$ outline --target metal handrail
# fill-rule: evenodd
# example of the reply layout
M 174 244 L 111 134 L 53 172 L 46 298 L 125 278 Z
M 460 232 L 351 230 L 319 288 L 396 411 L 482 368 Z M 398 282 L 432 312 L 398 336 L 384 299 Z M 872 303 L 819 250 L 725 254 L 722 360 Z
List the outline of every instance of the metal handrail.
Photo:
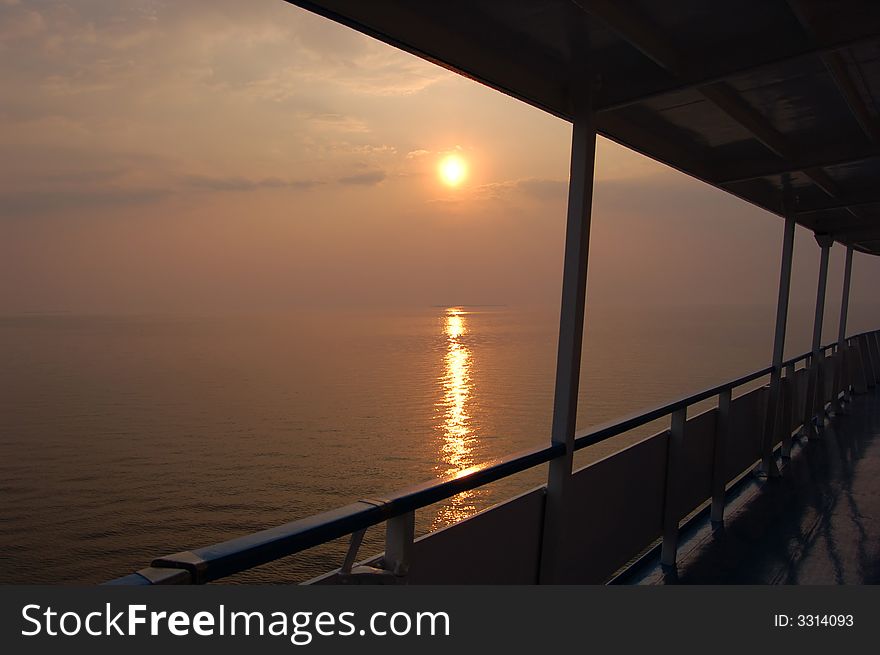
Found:
M 346 506 L 209 546 L 155 559 L 150 568 L 111 581 L 106 584 L 131 585 L 165 583 L 199 583 L 210 582 L 278 559 L 353 533 L 550 461 L 566 453 L 564 444 L 550 444 L 502 457 L 443 478 L 424 482 L 384 496 L 364 499 Z M 589 428 L 575 435 L 574 450 L 578 450 L 604 441 L 727 391 L 756 380 L 772 372 L 773 367 L 766 367 L 758 371 L 711 388 L 638 413 L 624 419 Z M 813 353 L 809 352 L 784 361 L 783 368 L 808 359 Z M 847 337 L 847 343 L 855 340 L 871 331 Z M 820 348 L 823 353 L 837 346 L 835 342 Z
M 770 366 L 755 372 L 705 390 L 664 404 L 652 409 L 644 410 L 623 419 L 618 419 L 580 431 L 576 433 L 574 449 L 578 450 L 591 446 L 639 427 L 680 410 L 718 395 L 724 392 L 749 383 L 771 373 L 774 367 Z M 796 364 L 812 356 L 812 352 L 807 352 L 783 362 L 782 367 Z M 820 347 L 823 353 L 837 346 L 837 342 Z M 856 335 L 848 339 L 853 339 L 862 335 Z
M 794 357 L 788 360 L 783 361 L 781 366 L 784 367 L 796 364 L 801 361 L 809 359 L 812 355 L 812 351 L 810 351 Z M 835 348 L 838 345 L 836 341 L 820 347 L 820 351 L 824 353 L 831 349 Z M 847 342 L 858 337 L 869 333 L 861 333 L 847 338 Z
M 602 425 L 589 428 L 576 434 L 574 449 L 577 450 L 594 445 L 673 413 L 676 411 L 710 398 L 730 389 L 743 385 L 760 378 L 772 372 L 772 367 L 767 367 L 756 372 L 717 386 L 633 415 L 622 420 L 615 420 Z
M 419 509 L 461 493 L 545 463 L 564 453 L 565 448 L 561 443 L 530 449 L 506 456 L 441 479 L 424 482 L 386 496 L 361 500 L 348 506 L 211 546 L 193 551 L 207 566 L 204 575 L 204 581 L 212 581 L 355 532 L 394 517 Z M 153 563 L 162 566 L 162 560 Z
M 437 480 L 431 480 L 382 496 L 365 499 L 339 508 L 199 549 L 171 555 L 154 560 L 151 566 L 160 569 L 186 569 L 191 577 L 183 583 L 200 583 L 213 581 L 298 552 L 369 527 L 390 519 L 545 463 L 563 454 L 566 450 L 562 443 L 532 448 L 485 463 Z M 141 573 L 113 580 L 109 584 L 151 584 L 150 578 Z

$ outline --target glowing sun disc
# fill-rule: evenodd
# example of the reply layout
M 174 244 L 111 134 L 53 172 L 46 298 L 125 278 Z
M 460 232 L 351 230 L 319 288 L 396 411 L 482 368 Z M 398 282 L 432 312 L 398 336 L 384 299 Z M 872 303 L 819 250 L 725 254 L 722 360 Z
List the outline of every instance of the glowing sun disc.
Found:
M 463 159 L 455 155 L 450 155 L 442 159 L 438 167 L 438 171 L 441 181 L 445 184 L 452 187 L 457 186 L 466 178 L 467 166 Z

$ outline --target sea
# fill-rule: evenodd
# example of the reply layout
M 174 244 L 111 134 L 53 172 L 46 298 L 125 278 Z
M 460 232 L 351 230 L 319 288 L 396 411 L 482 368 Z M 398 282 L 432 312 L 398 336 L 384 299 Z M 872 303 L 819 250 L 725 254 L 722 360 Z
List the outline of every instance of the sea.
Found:
M 201 547 L 450 474 L 550 439 L 559 310 L 552 307 L 449 306 L 404 308 L 315 309 L 248 315 L 82 315 L 55 313 L 0 316 L 0 583 L 93 584 L 128 574 L 162 555 Z M 601 424 L 768 366 L 774 317 L 771 307 L 683 306 L 588 307 L 578 408 L 578 428 Z M 416 513 L 418 534 L 440 529 L 545 481 L 545 465 L 422 509 Z M 339 540 L 228 578 L 230 583 L 296 583 L 340 566 L 348 541 Z M 577 467 L 667 426 L 665 419 L 578 453 Z M 811 320 L 808 308 L 790 332 L 791 353 L 807 350 Z M 368 529 L 360 554 L 382 551 L 383 527 Z

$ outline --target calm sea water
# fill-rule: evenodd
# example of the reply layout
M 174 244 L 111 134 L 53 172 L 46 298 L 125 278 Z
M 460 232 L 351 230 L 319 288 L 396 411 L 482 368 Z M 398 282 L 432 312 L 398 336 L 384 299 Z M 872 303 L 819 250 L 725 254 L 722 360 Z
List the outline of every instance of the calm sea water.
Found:
M 557 320 L 555 312 L 494 307 L 437 307 L 408 311 L 319 312 L 243 317 L 137 317 L 37 315 L 0 318 L 0 581 L 7 583 L 91 583 L 127 574 L 159 555 L 203 546 L 465 468 L 549 439 Z M 702 309 L 638 309 L 595 310 L 589 316 L 578 424 L 596 424 L 763 367 L 769 358 L 772 311 Z M 440 528 L 543 481 L 543 466 L 417 513 L 419 532 Z M 306 579 L 339 565 L 345 544 L 336 542 L 235 577 L 231 581 L 286 582 Z M 362 554 L 381 551 L 382 529 L 369 530 Z M 579 457 L 581 463 L 619 446 L 619 442 L 590 449 Z M 632 439 L 663 426 L 653 425 L 625 438 Z

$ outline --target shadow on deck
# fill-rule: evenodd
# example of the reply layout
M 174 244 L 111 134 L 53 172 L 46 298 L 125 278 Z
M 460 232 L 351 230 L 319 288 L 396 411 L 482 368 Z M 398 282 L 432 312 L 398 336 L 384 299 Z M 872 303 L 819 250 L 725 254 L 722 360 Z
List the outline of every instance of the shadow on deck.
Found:
M 657 556 L 651 556 L 615 580 L 625 584 L 880 584 L 880 392 L 876 389 L 855 398 L 844 414 L 828 421 L 822 437 L 800 441 L 784 464 L 782 479 L 747 481 L 728 505 L 723 526 L 712 526 L 707 519 L 700 521 L 683 535 L 676 569 L 661 568 Z

